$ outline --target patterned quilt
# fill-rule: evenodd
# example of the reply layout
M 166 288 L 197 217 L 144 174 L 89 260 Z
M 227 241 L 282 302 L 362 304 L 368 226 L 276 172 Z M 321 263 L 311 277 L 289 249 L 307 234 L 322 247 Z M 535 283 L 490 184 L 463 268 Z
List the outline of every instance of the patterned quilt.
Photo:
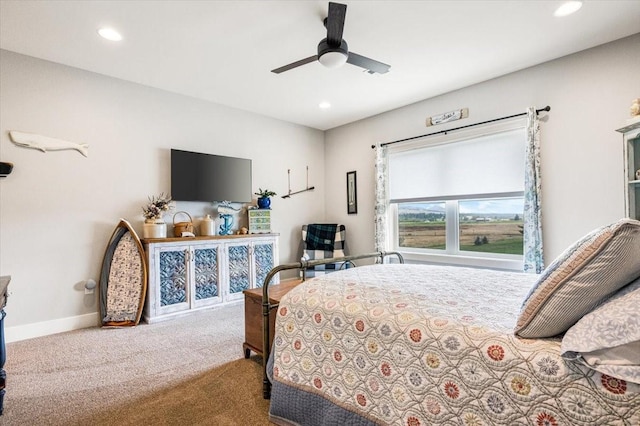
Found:
M 560 339 L 522 339 L 514 336 L 513 329 L 522 301 L 537 277 L 533 275 L 464 268 L 415 265 L 373 265 L 349 269 L 313 279 L 300 285 L 283 297 L 278 309 L 274 344 L 270 419 L 276 423 L 313 425 L 346 424 L 352 425 L 385 424 L 414 426 L 429 425 L 639 425 L 640 421 L 640 385 L 609 377 L 559 357 Z

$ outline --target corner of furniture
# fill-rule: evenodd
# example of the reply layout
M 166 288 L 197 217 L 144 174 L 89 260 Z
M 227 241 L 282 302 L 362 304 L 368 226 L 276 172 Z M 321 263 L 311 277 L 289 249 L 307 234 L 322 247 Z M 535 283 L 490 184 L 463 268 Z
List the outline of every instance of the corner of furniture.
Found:
M 636 117 L 635 121 L 617 130 L 618 132 L 622 133 L 623 137 L 624 169 L 624 181 L 625 189 L 624 193 L 625 207 L 625 215 L 632 219 L 640 220 L 640 177 L 636 175 L 640 170 L 640 117 Z

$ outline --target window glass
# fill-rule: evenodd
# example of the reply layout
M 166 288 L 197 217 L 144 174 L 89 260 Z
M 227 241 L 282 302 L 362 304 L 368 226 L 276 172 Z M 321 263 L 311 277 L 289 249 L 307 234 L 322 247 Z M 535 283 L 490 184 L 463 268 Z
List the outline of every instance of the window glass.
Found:
M 469 200 L 459 201 L 459 250 L 463 251 L 523 255 L 523 223 L 524 201 L 522 197 L 512 198 Z
M 444 250 L 446 243 L 446 224 L 445 202 L 408 202 L 398 204 L 398 246 L 412 248 L 437 249 Z

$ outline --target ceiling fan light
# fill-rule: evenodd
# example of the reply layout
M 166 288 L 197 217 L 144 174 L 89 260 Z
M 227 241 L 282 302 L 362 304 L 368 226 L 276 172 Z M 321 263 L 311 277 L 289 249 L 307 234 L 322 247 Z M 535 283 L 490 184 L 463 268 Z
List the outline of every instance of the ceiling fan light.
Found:
M 325 37 L 318 45 L 318 61 L 324 66 L 328 68 L 337 68 L 345 64 L 348 58 L 348 46 L 345 40 L 342 40 L 339 45 L 330 45 Z
M 345 64 L 348 58 L 348 54 L 338 51 L 331 51 L 325 53 L 318 58 L 318 61 L 324 66 L 328 68 L 337 68 Z

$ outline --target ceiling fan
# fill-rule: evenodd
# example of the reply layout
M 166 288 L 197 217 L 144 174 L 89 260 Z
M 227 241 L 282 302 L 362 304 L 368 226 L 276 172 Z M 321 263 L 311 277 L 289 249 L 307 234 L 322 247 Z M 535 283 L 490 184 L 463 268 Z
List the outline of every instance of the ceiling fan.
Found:
M 390 66 L 386 64 L 360 55 L 349 51 L 347 43 L 342 37 L 345 21 L 347 5 L 337 3 L 329 2 L 328 15 L 324 20 L 324 25 L 327 29 L 327 37 L 319 42 L 317 49 L 318 54 L 306 58 L 272 70 L 271 72 L 278 74 L 309 63 L 316 61 L 329 68 L 336 68 L 342 65 L 346 62 L 365 69 L 370 74 L 378 73 L 383 74 L 389 72 Z

